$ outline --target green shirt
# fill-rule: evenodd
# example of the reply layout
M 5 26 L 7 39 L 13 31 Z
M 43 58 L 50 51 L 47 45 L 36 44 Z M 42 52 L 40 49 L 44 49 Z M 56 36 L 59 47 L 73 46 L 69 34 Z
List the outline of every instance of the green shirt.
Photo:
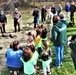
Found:
M 33 54 L 32 58 L 27 62 L 26 62 L 22 60 L 24 59 L 20 58 L 24 65 L 24 73 L 27 74 L 33 74 L 35 71 L 34 65 L 36 65 L 37 61 L 39 55 L 37 51 L 36 50 Z
M 42 65 L 43 67 L 47 67 L 49 63 L 50 64 L 52 62 L 52 58 L 48 59 L 47 61 L 43 61 L 42 59 Z
M 33 55 L 32 59 L 34 59 L 36 65 L 37 61 L 39 55 L 37 51 L 35 50 L 34 54 Z
M 20 58 L 24 65 L 24 73 L 27 74 L 33 74 L 35 71 L 34 64 L 35 66 L 35 62 L 32 57 L 28 62 L 26 62 L 21 58 Z

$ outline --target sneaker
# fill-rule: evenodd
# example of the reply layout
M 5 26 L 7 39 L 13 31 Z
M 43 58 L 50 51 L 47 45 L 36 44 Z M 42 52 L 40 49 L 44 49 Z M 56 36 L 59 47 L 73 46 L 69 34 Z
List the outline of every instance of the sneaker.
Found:
M 46 23 L 46 21 L 43 22 Z
M 62 65 L 62 61 L 60 64 Z
M 60 67 L 61 66 L 57 66 L 58 70 Z
M 49 74 L 51 74 L 51 72 L 46 72 Z
M 10 71 L 10 73 L 13 73 L 13 71 Z

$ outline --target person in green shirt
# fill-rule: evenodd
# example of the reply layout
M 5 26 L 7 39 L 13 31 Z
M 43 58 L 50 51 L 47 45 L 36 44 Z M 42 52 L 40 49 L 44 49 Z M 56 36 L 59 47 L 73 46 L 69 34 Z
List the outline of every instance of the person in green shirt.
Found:
M 38 55 L 37 54 L 39 53 L 35 52 L 35 50 L 33 46 L 29 46 L 23 51 L 22 57 L 20 58 L 24 65 L 24 73 L 28 75 L 34 75 L 34 73 L 35 73 L 36 69 L 35 69 L 35 66 L 37 62 L 37 59 L 38 57 L 37 57 Z M 37 56 L 36 56 L 37 55 Z
M 51 49 L 49 47 L 49 41 L 44 40 L 46 41 L 43 42 L 44 48 L 44 49 L 41 54 L 42 64 L 44 75 L 46 75 L 48 74 L 46 73 L 51 74 L 50 65 L 51 61 L 52 63 L 51 53 Z

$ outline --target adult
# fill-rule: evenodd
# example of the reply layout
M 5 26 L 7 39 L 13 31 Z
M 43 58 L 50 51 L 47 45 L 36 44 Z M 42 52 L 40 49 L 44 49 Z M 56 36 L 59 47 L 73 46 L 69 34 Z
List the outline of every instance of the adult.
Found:
M 59 16 L 54 16 L 53 19 L 53 24 L 54 24 L 52 29 L 52 33 L 51 40 L 53 43 L 56 56 L 56 65 L 59 69 L 61 64 L 62 64 L 63 60 L 63 58 L 64 46 L 66 42 L 66 25 L 61 22 L 60 21 L 60 20 Z
M 34 28 L 36 28 L 37 23 L 38 25 L 39 19 L 39 11 L 37 7 L 36 6 L 33 12 L 34 20 Z
M 0 11 L 0 23 L 1 33 L 6 33 L 5 26 L 5 25 L 7 22 L 7 18 L 3 11 Z
M 70 21 L 74 24 L 72 25 L 76 24 L 74 22 L 74 13 L 76 9 L 74 2 L 75 1 L 72 1 L 70 7 Z
M 56 14 L 56 8 L 54 4 L 51 8 L 51 11 L 55 17 Z
M 65 8 L 66 13 L 66 17 L 67 19 L 70 18 L 70 6 L 69 2 L 67 2 Z
M 19 71 L 23 69 L 22 68 L 23 65 L 20 59 L 21 56 L 23 51 L 20 49 L 19 48 L 19 41 L 14 41 L 11 48 L 8 48 L 7 52 L 6 53 L 6 64 L 10 71 L 11 73 L 11 71 L 15 73 L 14 74 L 14 75 L 16 75 L 15 72 L 16 74 L 18 70 Z
M 62 11 L 62 7 L 59 3 L 57 10 L 57 15 L 59 16 Z
M 74 35 L 69 37 L 68 38 L 68 45 L 70 46 L 71 50 L 71 55 L 75 69 L 76 71 L 76 35 Z
M 60 21 L 66 25 L 66 28 L 68 26 L 68 22 L 67 21 L 65 17 L 64 19 L 64 14 L 62 13 L 58 16 L 60 17 Z
M 17 32 L 17 24 L 18 26 L 18 31 L 20 31 L 20 23 L 21 17 L 22 17 L 20 12 L 19 12 L 17 8 L 16 7 L 13 13 L 14 25 L 15 32 Z
M 49 11 L 51 11 L 50 7 L 47 11 L 47 19 L 46 17 L 47 21 L 48 22 L 52 24 L 53 14 L 53 13 Z
M 42 22 L 45 22 L 46 20 L 46 13 L 47 11 L 45 6 L 43 6 L 43 8 L 41 10 L 41 14 Z

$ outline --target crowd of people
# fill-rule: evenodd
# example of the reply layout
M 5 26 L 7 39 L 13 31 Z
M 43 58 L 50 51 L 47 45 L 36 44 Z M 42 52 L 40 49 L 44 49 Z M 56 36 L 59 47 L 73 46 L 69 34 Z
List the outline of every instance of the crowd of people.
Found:
M 50 45 L 47 34 L 48 32 L 47 33 L 47 28 L 43 26 L 45 25 L 39 25 L 41 26 L 37 26 L 36 31 L 35 29 L 36 35 L 31 32 L 28 32 L 27 37 L 27 45 L 25 49 L 23 50 L 21 46 L 19 45 L 19 41 L 14 41 L 14 42 L 10 44 L 10 48 L 7 49 L 6 56 L 6 64 L 9 69 L 10 69 L 10 74 L 11 72 L 15 75 L 21 71 L 23 67 L 23 69 L 25 74 L 29 75 L 33 75 L 36 74 L 36 71 L 38 60 L 39 59 L 43 60 L 41 61 L 43 69 L 43 71 L 44 75 L 51 74 L 50 65 L 51 61 L 52 63 L 52 59 L 51 55 L 52 51 L 50 47 Z M 63 61 L 63 57 L 64 47 L 66 43 L 67 38 L 66 34 L 67 24 L 66 20 L 62 19 L 65 17 L 61 14 L 62 15 L 58 16 L 57 15 L 53 17 L 53 25 L 54 23 L 52 30 L 52 36 L 50 40 L 53 42 L 55 50 L 56 56 L 56 67 L 59 68 Z
M 56 59 L 55 66 L 58 68 L 60 68 L 62 63 L 63 63 L 64 53 L 64 47 L 67 43 L 67 35 L 66 33 L 68 24 L 67 20 L 69 17 L 70 17 L 72 23 L 74 24 L 74 13 L 76 8 L 74 2 L 70 3 L 72 4 L 67 3 L 65 8 L 66 12 L 66 17 L 67 19 L 66 19 L 64 18 L 64 14 L 62 12 L 62 6 L 59 4 L 57 9 L 53 3 L 53 5 L 50 9 L 49 7 L 47 10 L 45 6 L 42 7 L 41 12 L 41 21 L 44 23 L 48 23 L 48 25 L 47 26 L 41 25 L 40 24 L 40 20 L 39 15 L 40 17 L 40 12 L 38 8 L 39 7 L 35 7 L 35 8 L 32 15 L 33 15 L 34 19 L 34 23 L 35 33 L 37 34 L 32 33 L 32 31 L 28 32 L 27 37 L 27 44 L 24 50 L 19 44 L 19 40 L 18 42 L 17 40 L 12 42 L 6 52 L 6 64 L 8 68 L 10 71 L 10 73 L 14 73 L 12 74 L 16 75 L 21 71 L 23 70 L 25 74 L 30 75 L 34 75 L 36 74 L 36 70 L 38 65 L 37 66 L 38 60 L 39 59 L 41 59 L 42 66 L 44 75 L 51 74 L 50 63 L 52 63 L 52 56 L 51 58 L 52 51 L 50 47 L 50 41 L 52 42 L 54 47 Z M 20 20 L 22 17 L 22 16 L 18 10 L 17 8 L 16 8 L 13 14 L 14 24 L 14 28 L 16 33 L 17 32 L 17 28 L 16 28 L 18 24 L 18 31 L 20 31 Z M 2 17 L 3 18 L 5 19 L 2 21 L 1 22 L 1 18 L 0 20 L 0 24 L 1 28 L 2 31 L 2 28 L 3 24 L 7 23 L 7 19 L 5 15 L 3 16 L 5 17 Z M 72 45 L 70 44 L 73 42 L 69 41 L 73 38 L 72 37 L 68 39 L 69 44 L 68 45 L 73 49 Z M 49 32 L 48 27 L 49 29 L 52 24 L 52 26 L 50 30 L 51 33 L 48 35 Z M 3 13 L 1 10 L 0 17 L 5 13 Z M 4 33 L 6 32 L 5 29 L 1 32 Z M 72 54 L 73 61 L 76 62 L 75 59 L 74 59 Z M 75 67 L 76 70 L 76 63 L 74 63 Z M 72 51 L 72 53 L 73 53 L 75 52 Z M 50 36 L 51 34 L 51 37 L 49 37 Z M 69 14 L 70 11 L 70 15 Z M 48 36 L 49 38 L 48 40 Z
M 62 8 L 61 3 L 60 5 L 59 3 L 57 8 L 54 4 L 52 6 L 48 8 L 45 6 L 42 7 L 41 12 L 40 11 L 37 6 L 36 8 L 35 6 L 34 12 L 33 10 L 34 22 L 34 28 L 36 28 L 37 23 L 39 26 L 40 20 L 39 16 L 41 15 L 41 22 L 46 23 L 48 21 L 50 21 L 51 24 L 53 22 L 51 21 L 53 17 L 53 16 L 58 15 L 58 16 L 62 13 L 63 13 L 62 9 L 63 11 L 63 6 Z M 75 24 L 74 19 L 74 13 L 76 10 L 76 6 L 73 0 L 71 3 L 67 2 L 65 8 L 66 15 L 66 19 L 67 21 L 69 17 L 70 18 L 70 22 L 74 25 Z M 41 14 L 40 15 L 40 13 L 41 13 Z
M 11 43 L 9 48 L 7 49 L 6 56 L 6 64 L 9 69 L 10 69 L 10 73 L 14 73 L 14 75 L 15 75 L 20 71 L 23 69 L 25 74 L 29 75 L 33 75 L 37 72 L 36 71 L 37 66 L 38 58 L 42 60 L 42 64 L 44 75 L 47 75 L 47 70 L 49 75 L 50 74 L 51 74 L 50 68 L 50 64 L 52 61 L 51 56 L 50 58 L 51 54 L 51 48 L 49 46 L 49 41 L 47 39 L 47 33 L 46 28 L 42 25 L 40 26 L 38 26 L 36 30 L 36 35 L 32 34 L 32 32 L 28 32 L 27 37 L 27 45 L 25 49 L 23 50 L 21 46 L 19 45 L 19 41 L 15 41 Z

